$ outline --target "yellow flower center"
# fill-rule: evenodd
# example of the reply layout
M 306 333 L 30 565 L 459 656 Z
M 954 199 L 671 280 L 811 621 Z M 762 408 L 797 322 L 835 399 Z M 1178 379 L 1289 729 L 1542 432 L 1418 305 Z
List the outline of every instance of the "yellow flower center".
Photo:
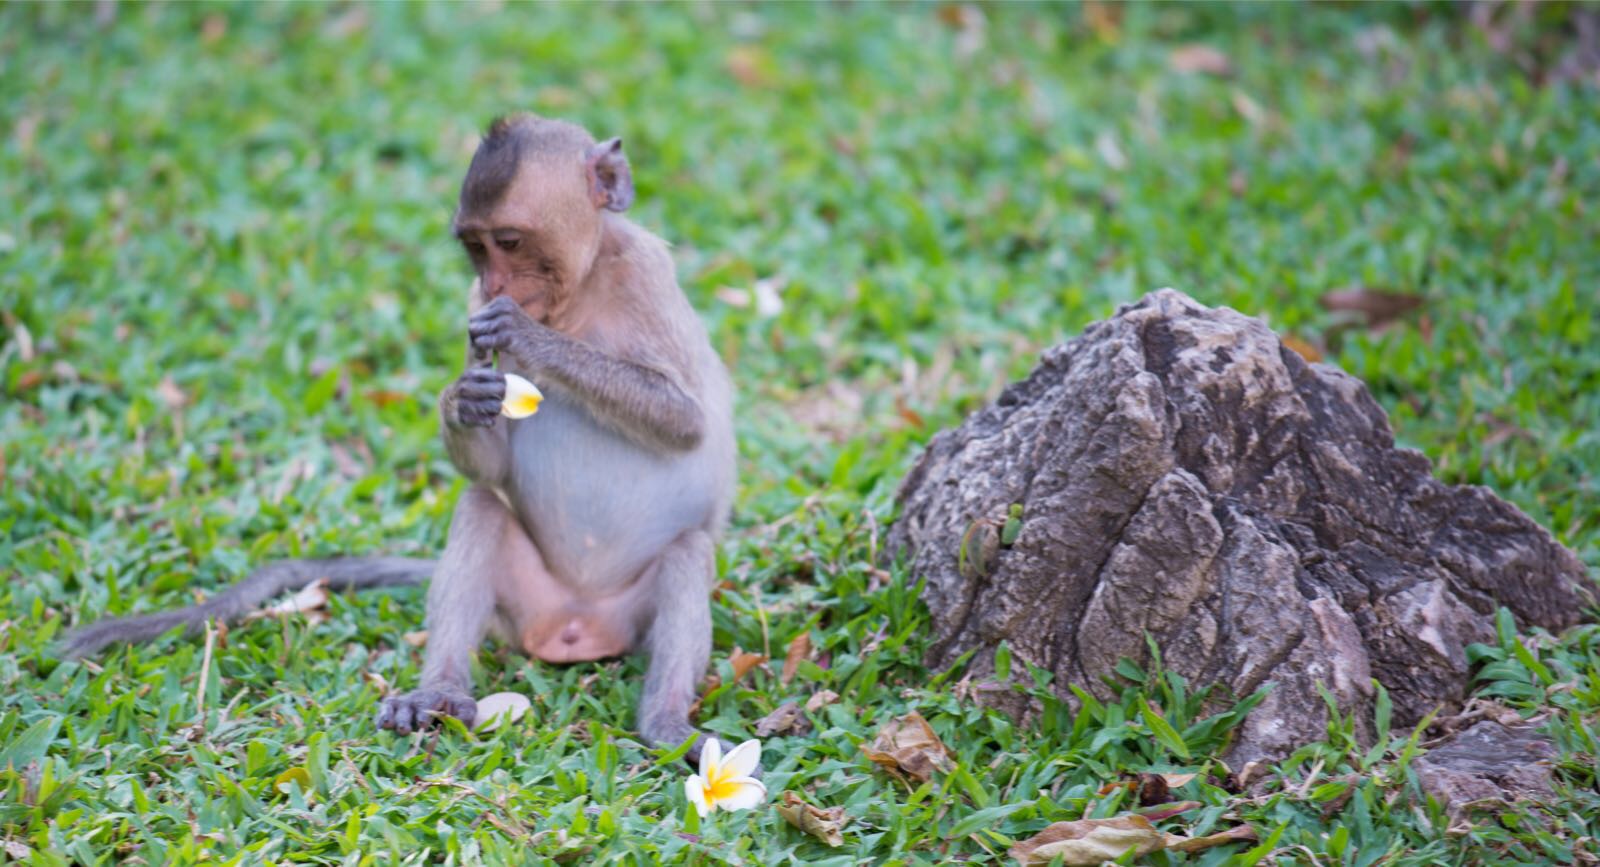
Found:
M 711 769 L 705 780 L 703 791 L 707 803 L 714 803 L 732 796 L 739 791 L 739 785 L 735 783 L 732 775 L 722 767 Z

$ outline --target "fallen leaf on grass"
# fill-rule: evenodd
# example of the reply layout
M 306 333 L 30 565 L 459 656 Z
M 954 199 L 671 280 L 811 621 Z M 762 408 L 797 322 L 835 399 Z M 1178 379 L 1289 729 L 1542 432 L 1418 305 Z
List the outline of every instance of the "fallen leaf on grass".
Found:
M 251 621 L 268 617 L 299 613 L 305 614 L 308 620 L 319 622 L 327 617 L 325 611 L 329 597 L 326 580 L 318 580 L 302 588 L 290 596 L 274 604 L 247 614 L 244 620 Z
M 795 676 L 800 662 L 809 657 L 812 647 L 809 632 L 802 632 L 788 643 L 785 660 L 780 678 L 780 682 L 785 685 L 789 684 Z
M 871 745 L 862 745 L 861 750 L 871 760 L 897 776 L 903 773 L 921 782 L 926 782 L 931 776 L 933 770 L 949 771 L 952 765 L 950 752 L 919 713 L 914 711 L 890 722 L 881 729 Z
M 365 399 L 381 408 L 405 402 L 410 399 L 410 395 L 402 391 L 382 389 L 373 389 L 365 392 Z
M 1036 835 L 1013 846 L 1009 851 L 1010 856 L 1023 865 L 1047 864 L 1059 856 L 1063 865 L 1099 865 L 1106 861 L 1115 861 L 1131 851 L 1136 858 L 1166 847 L 1165 835 L 1144 818 L 1137 816 L 1123 816 L 1114 818 L 1092 819 L 1053 823 Z
M 531 702 L 527 696 L 514 692 L 500 692 L 478 699 L 476 703 L 477 712 L 475 730 L 482 732 L 488 732 L 517 721 L 531 709 Z
M 808 803 L 792 792 L 785 791 L 781 803 L 774 806 L 783 818 L 796 828 L 816 837 L 832 848 L 843 844 L 841 829 L 849 821 L 843 807 L 819 808 Z
M 1254 842 L 1258 840 L 1258 836 L 1253 827 L 1248 825 L 1240 825 L 1226 831 L 1195 838 L 1186 838 L 1175 835 L 1166 835 L 1166 849 L 1183 852 L 1195 852 L 1234 842 Z
M 1201 802 L 1192 800 L 1156 804 L 1148 808 L 1139 810 L 1138 815 L 1151 821 L 1160 821 L 1171 818 L 1185 812 L 1204 806 Z
M 805 708 L 807 712 L 815 712 L 825 705 L 833 703 L 839 699 L 838 694 L 831 690 L 824 689 L 815 693 L 806 701 Z
M 424 647 L 427 643 L 429 635 L 428 630 L 419 630 L 405 633 L 402 637 L 405 642 L 413 647 L 419 648 Z
M 1323 360 L 1323 353 L 1314 345 L 1306 340 L 1294 335 L 1283 335 L 1280 339 L 1283 345 L 1295 352 L 1308 362 L 1319 362 Z
M 188 395 L 180 388 L 176 384 L 170 375 L 163 377 L 156 387 L 157 395 L 169 410 L 177 410 L 183 408 L 189 401 Z
M 1156 829 L 1145 816 L 1127 815 L 1112 818 L 1092 819 L 1053 823 L 1036 835 L 1013 846 L 1009 854 L 1022 865 L 1047 864 L 1059 856 L 1063 865 L 1097 865 L 1122 858 L 1130 852 L 1139 857 L 1164 849 L 1189 853 L 1237 842 L 1253 842 L 1259 838 L 1250 825 L 1241 825 L 1223 832 L 1194 838 L 1165 833 Z
M 1229 75 L 1232 70 L 1230 59 L 1220 50 L 1204 44 L 1188 44 L 1174 49 L 1168 56 L 1168 65 L 1174 71 L 1186 74 L 1200 73 L 1221 76 Z
M 763 738 L 775 735 L 789 734 L 804 735 L 811 731 L 811 723 L 803 714 L 797 700 L 784 703 L 757 722 L 754 733 Z
M 1138 792 L 1141 805 L 1150 806 L 1168 803 L 1171 799 L 1171 789 L 1179 787 L 1195 778 L 1196 774 L 1164 774 L 1140 773 L 1138 779 Z
M 1368 327 L 1376 328 L 1396 319 L 1408 312 L 1422 306 L 1425 299 L 1417 294 L 1394 292 L 1357 286 L 1326 293 L 1319 300 L 1324 309 L 1335 312 L 1352 312 L 1362 314 L 1366 319 Z
M 732 670 L 734 682 L 742 680 L 749 671 L 757 666 L 767 662 L 769 658 L 765 655 L 745 651 L 736 645 L 729 659 Z
M 774 79 L 775 65 L 773 59 L 763 48 L 753 45 L 739 45 L 729 51 L 725 59 L 725 66 L 730 75 L 740 84 L 747 87 L 758 88 L 770 85 Z

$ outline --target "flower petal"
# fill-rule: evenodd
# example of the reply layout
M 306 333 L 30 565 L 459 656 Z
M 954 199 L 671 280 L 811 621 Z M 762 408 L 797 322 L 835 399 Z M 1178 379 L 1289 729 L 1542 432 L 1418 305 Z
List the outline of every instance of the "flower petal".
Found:
M 721 772 L 724 777 L 749 777 L 759 765 L 761 752 L 761 743 L 757 740 L 751 739 L 743 742 L 730 751 L 721 761 Z
M 721 751 L 720 742 L 714 737 L 704 737 L 699 763 L 699 774 L 705 781 L 711 781 L 716 779 L 721 761 Z
M 748 777 L 741 777 L 724 784 L 723 789 L 732 788 L 731 792 L 718 799 L 716 807 L 727 810 L 740 810 L 753 808 L 765 802 L 767 794 L 766 786 L 758 780 Z
M 699 775 L 691 775 L 685 782 L 685 787 L 688 798 L 702 818 L 706 817 L 711 812 L 712 807 L 705 798 L 705 782 Z
M 515 373 L 505 373 L 506 395 L 502 403 L 501 414 L 514 419 L 524 418 L 537 412 L 543 397 L 542 393 L 533 383 Z

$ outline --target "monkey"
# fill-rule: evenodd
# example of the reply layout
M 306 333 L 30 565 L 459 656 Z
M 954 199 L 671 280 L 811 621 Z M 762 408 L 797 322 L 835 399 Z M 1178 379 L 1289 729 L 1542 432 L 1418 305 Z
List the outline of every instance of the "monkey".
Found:
M 451 462 L 469 481 L 454 510 L 440 559 L 376 557 L 278 561 L 197 606 L 176 611 L 102 621 L 67 636 L 65 654 L 80 657 L 113 643 L 148 640 L 181 625 L 194 632 L 210 618 L 229 621 L 281 592 L 321 578 L 334 590 L 427 582 L 423 671 L 415 690 L 382 699 L 376 725 L 407 735 L 449 714 L 471 727 L 476 717 L 469 662 L 486 637 L 492 634 L 535 659 L 556 663 L 598 660 L 641 651 L 648 659 L 638 707 L 636 730 L 650 746 L 673 747 L 694 739 L 686 758 L 696 762 L 705 738 L 688 721 L 697 686 L 709 662 L 716 543 L 728 520 L 736 478 L 731 380 L 679 282 L 667 243 L 624 216 L 635 197 L 632 172 L 619 137 L 598 141 L 581 126 L 526 113 L 493 120 L 478 145 L 462 182 L 451 228 L 472 266 L 466 356 L 461 375 L 443 390 L 438 402 L 442 438 Z M 546 398 L 536 414 L 516 421 L 500 414 L 507 371 L 538 384 Z

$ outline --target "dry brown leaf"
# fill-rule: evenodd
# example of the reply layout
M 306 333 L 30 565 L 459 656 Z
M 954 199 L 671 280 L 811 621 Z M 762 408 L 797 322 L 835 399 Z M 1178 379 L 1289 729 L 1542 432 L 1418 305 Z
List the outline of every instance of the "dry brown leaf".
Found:
M 1352 312 L 1359 313 L 1366 317 L 1368 327 L 1379 327 L 1402 316 L 1408 312 L 1422 306 L 1425 298 L 1415 294 L 1388 291 L 1359 286 L 1355 286 L 1327 293 L 1319 299 L 1324 309 L 1335 312 Z
M 1171 774 L 1139 773 L 1134 784 L 1137 788 L 1140 803 L 1145 806 L 1153 806 L 1168 803 L 1171 799 L 1171 789 L 1178 787 L 1194 779 L 1197 775 L 1193 773 L 1183 774 Z
M 387 696 L 392 692 L 392 688 L 387 679 L 377 672 L 363 672 L 363 678 L 369 682 L 382 695 Z
M 1215 48 L 1202 44 L 1190 44 L 1178 47 L 1169 54 L 1168 65 L 1174 71 L 1185 74 L 1206 74 L 1220 76 L 1228 76 L 1232 70 L 1231 63 L 1227 55 Z
M 1010 856 L 1023 865 L 1048 864 L 1059 855 L 1064 865 L 1100 865 L 1106 861 L 1114 861 L 1131 851 L 1138 857 L 1165 848 L 1165 835 L 1140 815 L 1101 819 L 1090 819 L 1053 823 L 1036 835 L 1013 846 L 1009 851 Z
M 1162 821 L 1189 811 L 1203 806 L 1202 802 L 1190 800 L 1166 803 L 1160 804 L 1150 808 L 1140 810 L 1137 814 L 1151 821 Z
M 982 10 L 978 5 L 969 3 L 951 4 L 942 5 L 938 12 L 939 19 L 957 32 L 954 48 L 958 57 L 969 57 L 984 47 L 986 26 L 986 18 Z
M 1305 340 L 1294 335 L 1284 335 L 1280 338 L 1283 345 L 1295 352 L 1308 362 L 1319 362 L 1323 360 L 1323 354 L 1316 346 Z
M 1083 19 L 1090 29 L 1101 41 L 1109 43 L 1116 42 L 1120 34 L 1120 25 L 1123 13 L 1123 6 L 1119 3 L 1104 2 L 1104 0 L 1085 0 L 1081 7 Z
M 210 14 L 202 22 L 200 37 L 202 44 L 209 45 L 214 44 L 225 36 L 227 31 L 227 20 L 222 14 Z
M 735 684 L 743 679 L 750 670 L 768 661 L 768 656 L 751 652 L 747 652 L 736 646 L 729 658 Z
M 33 339 L 30 331 L 23 322 L 17 321 L 13 328 L 14 340 L 18 350 L 20 359 L 25 363 L 33 361 L 35 357 L 35 349 Z
M 934 770 L 947 772 L 952 768 L 951 753 L 920 714 L 914 711 L 890 722 L 881 729 L 871 745 L 862 745 L 861 750 L 869 759 L 898 776 L 901 772 L 921 782 L 927 782 Z
M 721 678 L 715 674 L 708 674 L 703 679 L 700 693 L 692 704 L 689 710 L 689 715 L 691 719 L 696 717 L 705 699 L 722 684 Z
M 1259 838 L 1253 827 L 1246 825 L 1240 825 L 1226 831 L 1195 838 L 1186 838 L 1175 835 L 1166 835 L 1165 842 L 1167 849 L 1183 852 L 1195 852 L 1235 842 L 1256 842 Z
M 326 580 L 319 579 L 278 602 L 250 613 L 244 617 L 246 621 L 297 613 L 307 614 L 309 619 L 319 619 L 312 616 L 326 607 L 329 597 Z
M 806 701 L 805 708 L 807 712 L 815 712 L 825 705 L 833 703 L 839 699 L 838 694 L 831 690 L 824 689 L 815 693 Z
M 156 388 L 157 395 L 165 406 L 170 410 L 177 410 L 183 408 L 189 401 L 188 395 L 180 388 L 176 384 L 170 375 L 163 377 Z
M 365 6 L 356 5 L 328 22 L 323 29 L 324 35 L 334 39 L 345 39 L 366 29 L 369 22 L 369 17 Z
M 401 391 L 381 389 L 375 389 L 366 391 L 365 396 L 367 400 L 381 408 L 407 401 L 411 395 Z
M 429 635 L 428 630 L 417 630 L 419 631 L 407 632 L 402 636 L 404 641 L 411 646 L 418 648 L 424 647 L 427 643 Z
M 841 829 L 849 820 L 843 807 L 819 808 L 808 803 L 791 791 L 784 791 L 781 803 L 773 805 L 783 818 L 799 830 L 814 836 L 831 847 L 837 847 L 843 844 Z
M 780 678 L 780 682 L 785 685 L 789 684 L 796 675 L 800 662 L 809 657 L 812 647 L 809 632 L 801 632 L 788 643 L 785 659 Z
M 727 53 L 725 64 L 728 71 L 741 85 L 748 87 L 763 87 L 771 84 L 773 63 L 769 54 L 763 49 L 757 46 L 748 44 L 735 47 Z
M 787 734 L 804 735 L 811 731 L 811 723 L 803 714 L 797 701 L 790 701 L 782 704 L 756 723 L 755 734 L 762 738 Z
M 1231 96 L 1231 103 L 1237 113 L 1253 126 L 1261 126 L 1270 119 L 1269 112 L 1247 94 L 1235 88 Z

